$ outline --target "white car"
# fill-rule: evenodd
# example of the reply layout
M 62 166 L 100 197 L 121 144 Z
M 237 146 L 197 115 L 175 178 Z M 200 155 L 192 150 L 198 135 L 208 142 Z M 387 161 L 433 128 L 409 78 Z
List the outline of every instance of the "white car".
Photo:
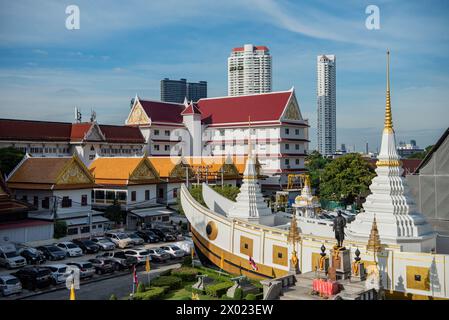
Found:
M 17 277 L 10 275 L 0 275 L 0 292 L 3 296 L 7 296 L 13 294 L 17 294 L 22 292 L 22 286 L 20 281 Z
M 150 253 L 147 249 L 141 248 L 139 249 L 130 249 L 124 250 L 125 257 L 126 256 L 131 256 L 137 258 L 138 263 L 141 264 L 145 263 L 147 258 L 148 257 L 150 261 L 152 260 L 151 257 Z
M 184 256 L 185 254 L 185 252 L 179 247 L 175 245 L 168 245 L 166 246 L 162 246 L 161 249 L 168 253 L 173 258 L 180 258 Z
M 59 284 L 64 283 L 71 273 L 68 270 L 68 266 L 64 264 L 56 264 L 52 265 L 46 265 L 42 267 L 50 270 L 53 284 Z
M 103 251 L 107 251 L 114 250 L 116 247 L 116 245 L 111 241 L 107 238 L 103 237 L 96 237 L 98 238 L 93 238 L 92 241 L 96 243 L 100 248 Z
M 183 250 L 185 255 L 190 255 L 194 245 L 192 240 L 187 238 L 185 238 L 185 240 L 174 243 L 172 244 L 178 247 L 182 250 Z
M 61 242 L 56 245 L 58 247 L 64 251 L 66 252 L 67 256 L 71 257 L 75 257 L 82 256 L 83 254 L 83 252 L 81 248 L 75 244 L 69 241 L 64 241 L 66 242 Z
M 0 248 L 0 264 L 8 269 L 22 267 L 26 265 L 26 259 L 21 256 L 17 253 L 16 248 L 14 245 L 6 245 L 1 247 Z
M 105 233 L 105 237 L 109 238 L 118 248 L 123 248 L 121 249 L 132 247 L 134 244 L 134 242 L 126 233 L 122 232 L 107 232 L 109 233 Z

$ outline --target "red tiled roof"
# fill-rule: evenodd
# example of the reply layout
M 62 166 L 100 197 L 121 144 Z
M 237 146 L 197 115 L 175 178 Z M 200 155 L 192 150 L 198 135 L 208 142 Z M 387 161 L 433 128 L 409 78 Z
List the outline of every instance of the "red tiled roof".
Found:
M 401 159 L 402 165 L 403 171 L 404 169 L 402 176 L 405 177 L 405 176 L 413 173 L 417 169 L 420 164 L 422 160 L 420 159 Z M 367 159 L 375 170 L 376 166 L 377 159 Z
M 243 96 L 216 98 L 207 98 L 198 100 L 198 107 L 202 114 L 202 122 L 205 124 L 232 123 L 239 122 L 248 122 L 249 118 L 253 121 L 268 121 L 279 120 L 292 94 L 291 90 L 284 92 L 278 92 Z
M 152 122 L 182 123 L 183 119 L 181 113 L 184 109 L 186 107 L 182 104 L 171 103 L 158 101 L 153 101 L 139 100 L 141 105 Z
M 26 120 L 4 119 L 0 119 L 0 140 L 33 141 L 62 141 L 67 142 L 82 141 L 85 135 L 91 127 L 93 123 L 70 123 Z M 105 137 L 107 142 L 134 143 L 144 143 L 145 140 L 140 131 L 139 128 L 127 126 L 105 125 L 99 125 L 102 132 Z
M 16 221 L 1 223 L 0 226 L 0 230 L 11 229 L 26 228 L 40 226 L 45 225 L 49 225 L 53 224 L 53 222 L 47 221 L 28 219 Z
M 4 119 L 0 119 L 0 140 L 15 140 L 38 141 L 70 141 L 71 131 L 71 123 L 26 120 Z
M 195 104 L 191 103 L 181 112 L 181 115 L 199 114 L 201 114 L 200 110 L 198 108 Z

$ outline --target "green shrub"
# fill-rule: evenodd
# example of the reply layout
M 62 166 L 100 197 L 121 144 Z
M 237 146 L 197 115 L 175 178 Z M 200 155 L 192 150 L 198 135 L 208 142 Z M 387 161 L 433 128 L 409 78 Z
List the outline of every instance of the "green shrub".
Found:
M 257 300 L 263 300 L 263 292 L 256 294 L 255 296 Z
M 111 300 L 118 300 L 115 294 L 111 294 L 110 298 L 108 299 Z
M 54 238 L 57 239 L 64 237 L 67 235 L 67 226 L 66 222 L 61 220 L 58 220 L 54 222 Z
M 234 292 L 234 298 L 237 300 L 242 300 L 243 298 L 243 289 L 239 288 L 237 288 Z
M 137 289 L 137 293 L 142 293 L 146 291 L 145 285 L 143 283 L 139 283 Z
M 256 295 L 251 293 L 250 293 L 246 295 L 245 299 L 248 300 L 257 300 Z
M 134 300 L 156 300 L 161 298 L 164 294 L 164 288 L 156 287 L 152 287 L 152 288 L 144 292 L 140 293 L 136 293 L 134 296 Z
M 158 275 L 163 276 L 169 276 L 171 274 L 171 270 L 169 269 L 164 271 L 163 271 Z
M 174 269 L 171 271 L 171 275 L 174 276 L 181 278 L 183 282 L 191 282 L 196 280 L 196 276 L 198 275 L 198 271 L 194 268 L 188 267 L 180 267 L 182 268 Z
M 192 260 L 191 256 L 187 256 L 189 257 L 185 257 L 182 263 L 182 266 L 185 267 L 191 267 L 192 265 Z
M 181 278 L 173 276 L 161 276 L 153 280 L 152 281 L 152 285 L 159 287 L 167 286 L 171 289 L 177 289 L 181 287 L 182 283 L 182 282 Z
M 222 282 L 215 284 L 210 285 L 206 287 L 206 294 L 213 297 L 221 297 L 229 288 L 233 286 L 233 283 L 228 281 L 224 281 L 226 282 Z

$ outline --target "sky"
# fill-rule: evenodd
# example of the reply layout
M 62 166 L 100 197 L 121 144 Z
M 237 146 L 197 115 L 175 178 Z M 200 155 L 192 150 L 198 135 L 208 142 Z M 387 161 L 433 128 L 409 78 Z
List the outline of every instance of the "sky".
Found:
M 316 55 L 335 54 L 337 61 L 337 145 L 344 143 L 351 149 L 364 150 L 367 141 L 371 152 L 380 146 L 385 100 L 385 50 L 391 49 L 391 81 L 393 118 L 397 142 L 415 139 L 421 148 L 433 144 L 449 125 L 449 65 L 446 60 L 449 53 L 449 0 L 415 0 L 305 0 L 301 1 L 269 0 L 230 0 L 226 1 L 194 0 L 185 1 L 165 0 L 92 1 L 80 0 L 0 0 L 0 118 L 14 118 L 74 122 L 74 107 L 80 107 L 84 120 L 88 120 L 91 110 L 95 110 L 100 123 L 123 124 L 128 114 L 130 100 L 137 94 L 140 98 L 160 99 L 160 80 L 166 77 L 173 79 L 186 78 L 191 81 L 207 80 L 209 97 L 227 95 L 227 60 L 232 48 L 248 43 L 268 46 L 273 58 L 273 91 L 283 91 L 294 87 L 303 117 L 309 119 L 312 150 L 316 145 Z M 66 29 L 66 8 L 70 5 L 78 5 L 80 12 L 80 30 Z M 380 30 L 370 30 L 364 25 L 368 15 L 365 11 L 368 5 L 377 5 L 380 13 Z

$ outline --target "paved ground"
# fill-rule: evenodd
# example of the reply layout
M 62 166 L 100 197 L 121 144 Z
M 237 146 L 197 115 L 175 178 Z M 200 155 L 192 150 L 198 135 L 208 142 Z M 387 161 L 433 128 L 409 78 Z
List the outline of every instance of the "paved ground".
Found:
M 115 294 L 119 298 L 127 296 L 132 292 L 132 273 L 121 275 L 110 279 L 106 279 L 95 282 L 80 285 L 80 289 L 76 291 L 76 300 L 109 300 L 111 294 Z M 68 300 L 70 291 L 64 288 L 64 289 L 39 295 L 24 299 L 25 300 Z M 156 277 L 161 272 L 166 270 L 180 267 L 179 262 L 174 264 L 157 266 L 153 264 L 152 269 L 150 272 L 150 279 Z M 143 271 L 138 271 L 138 278 L 139 282 L 148 283 L 148 277 L 147 273 Z

